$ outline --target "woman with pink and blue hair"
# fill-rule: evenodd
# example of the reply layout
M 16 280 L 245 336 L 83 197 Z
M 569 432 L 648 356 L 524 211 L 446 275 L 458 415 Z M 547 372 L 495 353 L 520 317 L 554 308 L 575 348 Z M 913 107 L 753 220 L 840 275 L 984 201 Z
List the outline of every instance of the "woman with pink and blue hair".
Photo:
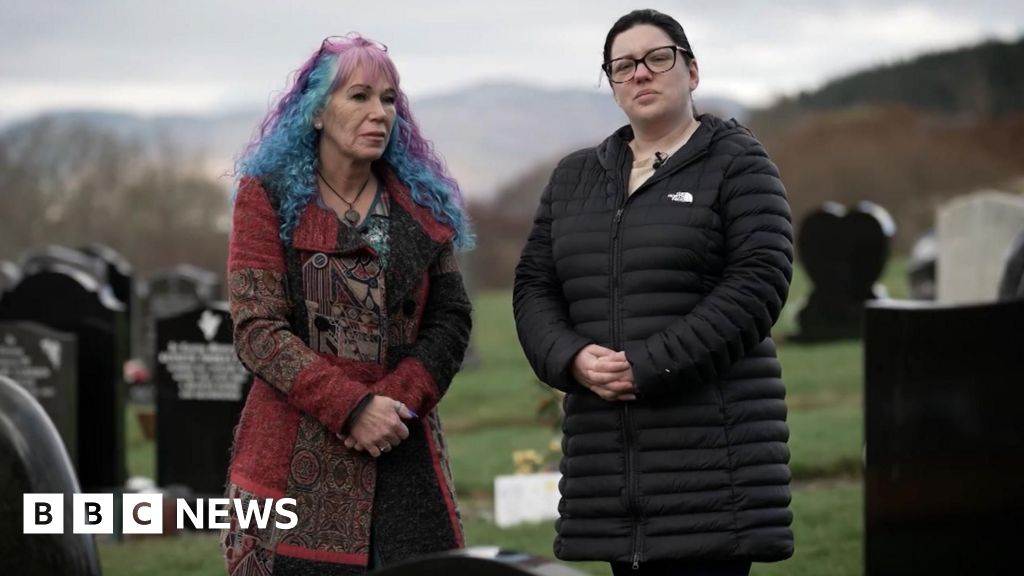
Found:
M 472 240 L 459 188 L 415 123 L 386 46 L 357 35 L 330 37 L 296 73 L 293 84 L 264 120 L 236 164 L 238 179 L 228 264 L 231 308 L 238 356 L 255 377 L 235 434 L 227 492 L 245 507 L 283 498 L 296 499 L 294 527 L 274 528 L 276 521 L 289 526 L 287 514 L 260 530 L 233 509 L 223 542 L 228 574 L 356 574 L 424 554 L 462 547 L 463 538 L 446 448 L 436 408 L 461 364 L 471 331 L 470 309 L 454 250 L 470 248 Z

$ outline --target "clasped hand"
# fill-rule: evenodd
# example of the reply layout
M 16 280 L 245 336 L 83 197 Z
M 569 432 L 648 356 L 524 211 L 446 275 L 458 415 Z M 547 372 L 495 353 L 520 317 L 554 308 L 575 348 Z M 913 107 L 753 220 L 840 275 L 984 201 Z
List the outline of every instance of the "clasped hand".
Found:
M 604 400 L 611 401 L 636 400 L 636 389 L 632 369 L 623 351 L 618 352 L 595 344 L 591 344 L 583 348 L 574 358 L 572 369 L 572 373 L 578 383 L 585 386 Z
M 403 421 L 417 416 L 401 402 L 385 396 L 374 396 L 361 412 L 357 415 L 351 425 L 348 436 L 339 433 L 338 436 L 348 448 L 366 452 L 371 456 L 376 458 L 389 451 L 409 437 L 409 430 Z

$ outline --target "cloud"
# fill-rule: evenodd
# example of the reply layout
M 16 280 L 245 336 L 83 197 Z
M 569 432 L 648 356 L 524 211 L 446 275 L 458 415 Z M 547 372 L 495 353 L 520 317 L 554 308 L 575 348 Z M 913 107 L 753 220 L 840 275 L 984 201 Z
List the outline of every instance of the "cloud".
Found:
M 550 87 L 597 88 L 601 48 L 609 26 L 625 11 L 621 3 L 610 0 L 484 2 L 463 0 L 391 1 L 386 11 L 372 4 L 332 1 L 281 2 L 274 0 L 221 1 L 187 0 L 162 4 L 124 0 L 5 0 L 4 17 L 0 22 L 0 120 L 56 107 L 95 106 L 147 111 L 212 111 L 227 105 L 263 106 L 269 94 L 282 88 L 288 76 L 317 46 L 324 36 L 358 30 L 387 44 L 402 73 L 404 86 L 413 97 L 459 89 L 486 80 L 530 82 Z M 993 36 L 1012 37 L 1024 31 L 1019 3 L 1001 0 L 966 3 L 943 0 L 892 3 L 879 0 L 797 1 L 774 3 L 751 0 L 726 1 L 653 1 L 649 5 L 678 17 L 688 32 L 702 69 L 702 93 L 732 96 L 750 103 L 763 103 L 774 95 L 811 88 L 834 76 L 934 49 L 973 43 Z

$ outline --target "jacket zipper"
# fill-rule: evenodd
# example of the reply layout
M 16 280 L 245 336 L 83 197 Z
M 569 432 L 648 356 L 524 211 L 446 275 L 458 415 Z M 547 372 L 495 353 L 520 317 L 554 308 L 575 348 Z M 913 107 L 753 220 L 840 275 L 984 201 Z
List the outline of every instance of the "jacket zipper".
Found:
M 638 496 L 637 454 L 633 447 L 633 428 L 628 402 L 623 402 L 622 406 L 626 462 L 627 492 L 627 512 L 633 517 L 631 543 L 632 570 L 639 570 L 642 559 L 639 528 L 641 517 Z M 621 336 L 620 293 L 621 260 L 620 255 L 621 247 L 620 230 L 623 218 L 630 199 L 650 184 L 655 177 L 652 176 L 631 194 L 627 190 L 629 178 L 624 178 L 624 186 L 625 200 L 620 203 L 613 220 L 612 246 L 611 287 L 612 319 L 611 325 L 612 347 L 617 350 L 622 348 Z M 673 168 L 673 173 L 707 155 L 707 150 L 703 150 L 683 164 Z
M 640 553 L 638 545 L 639 537 L 639 519 L 635 481 L 637 475 L 635 469 L 633 443 L 633 429 L 628 402 L 622 402 L 623 434 L 626 454 L 627 512 L 632 516 L 631 553 L 633 571 L 639 569 Z M 611 327 L 612 347 L 617 350 L 621 348 L 620 288 L 621 266 L 620 249 L 620 227 L 629 199 L 628 195 L 625 201 L 621 203 L 614 216 L 612 236 L 611 297 L 612 306 Z

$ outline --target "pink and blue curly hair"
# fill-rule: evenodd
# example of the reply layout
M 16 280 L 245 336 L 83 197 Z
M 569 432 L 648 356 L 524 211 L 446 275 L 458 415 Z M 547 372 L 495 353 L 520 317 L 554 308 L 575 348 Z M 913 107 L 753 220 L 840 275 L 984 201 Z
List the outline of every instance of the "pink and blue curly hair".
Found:
M 255 177 L 281 193 L 281 239 L 288 243 L 304 208 L 317 194 L 316 173 L 319 161 L 319 132 L 314 127 L 314 118 L 323 108 L 336 88 L 343 85 L 358 67 L 373 82 L 383 76 L 397 91 L 396 116 L 390 139 L 382 158 L 408 187 L 413 201 L 431 210 L 435 217 L 455 229 L 454 243 L 461 249 L 470 249 L 475 242 L 464 210 L 461 191 L 456 181 L 448 174 L 443 161 L 423 136 L 411 114 L 407 97 L 400 89 L 398 72 L 382 45 L 358 35 L 326 38 L 320 49 L 295 72 L 292 85 L 263 120 L 258 131 L 235 163 L 235 178 Z

